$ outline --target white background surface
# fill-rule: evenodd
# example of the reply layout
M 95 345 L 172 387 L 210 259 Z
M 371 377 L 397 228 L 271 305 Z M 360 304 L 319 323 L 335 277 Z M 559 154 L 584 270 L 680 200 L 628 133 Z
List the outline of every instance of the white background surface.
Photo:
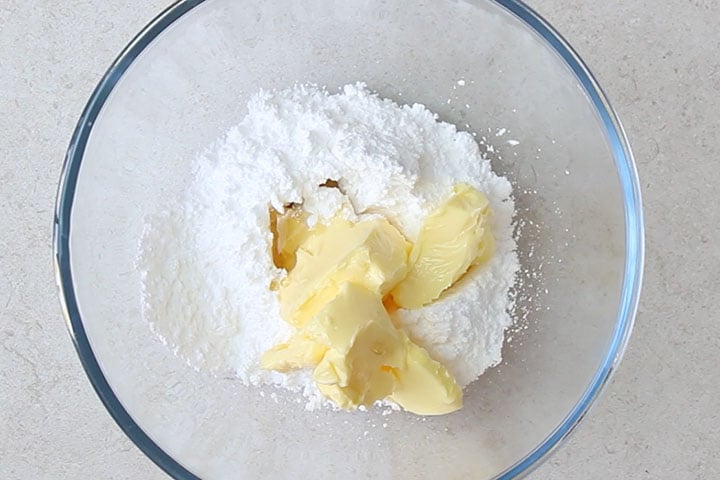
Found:
M 608 0 L 534 0 L 529 2 L 569 39 L 599 79 L 624 122 L 636 154 L 645 201 L 647 236 L 647 261 L 644 293 L 634 335 L 622 366 L 603 397 L 568 443 L 530 477 L 539 480 L 570 479 L 720 479 L 720 417 L 717 412 L 720 391 L 720 322 L 717 317 L 720 301 L 716 285 L 720 279 L 720 198 L 718 162 L 720 155 L 720 3 L 713 0 Z M 65 2 L 0 0 L 0 306 L 0 479 L 160 479 L 167 478 L 123 434 L 102 407 L 85 376 L 67 334 L 57 298 L 51 260 L 51 226 L 56 184 L 71 132 L 87 98 L 112 59 L 141 28 L 167 5 L 167 0 L 126 0 L 114 2 L 71 0 Z

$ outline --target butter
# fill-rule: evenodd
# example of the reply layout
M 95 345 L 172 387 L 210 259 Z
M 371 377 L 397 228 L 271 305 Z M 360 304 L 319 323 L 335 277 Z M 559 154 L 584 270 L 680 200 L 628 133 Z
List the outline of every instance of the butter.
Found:
M 407 274 L 407 261 L 410 245 L 398 231 L 384 219 L 378 218 L 352 223 L 342 218 L 335 218 L 328 224 L 294 235 L 292 231 L 293 225 L 290 221 L 286 224 L 288 228 L 287 238 L 300 241 L 292 268 L 280 284 L 279 293 L 281 314 L 284 319 L 296 327 L 301 327 L 327 303 L 334 298 L 344 283 L 353 282 L 384 295 Z M 287 248 L 287 241 L 281 248 Z
M 450 413 L 459 409 L 463 406 L 461 389 L 454 378 L 440 362 L 432 359 L 426 350 L 407 339 L 405 344 L 406 366 L 398 372 L 396 382 L 390 398 L 408 411 L 422 415 L 440 415 Z
M 425 415 L 437 415 L 450 413 L 462 407 L 462 390 L 452 376 L 442 364 L 432 359 L 426 350 L 412 342 L 405 332 L 395 327 L 385 309 L 380 296 L 360 286 L 350 283 L 343 286 L 338 296 L 319 312 L 307 326 L 317 333 L 316 340 L 331 347 L 314 370 L 313 377 L 322 393 L 343 409 L 354 409 L 361 405 L 369 406 L 379 399 L 390 398 L 410 412 Z
M 427 351 L 412 342 L 403 331 L 394 326 L 386 310 L 380 295 L 354 283 L 344 283 L 339 289 L 338 294 L 330 301 L 285 344 L 278 345 L 264 354 L 261 364 L 263 368 L 285 371 L 292 369 L 314 366 L 313 377 L 321 393 L 343 409 L 354 409 L 362 405 L 369 406 L 378 400 L 390 398 L 407 410 L 418 414 L 433 415 L 449 413 L 462 407 L 462 391 L 452 376 L 441 364 L 430 357 Z
M 494 240 L 488 224 L 490 213 L 487 198 L 472 187 L 462 184 L 455 187 L 453 195 L 425 220 L 417 241 L 413 246 L 385 219 L 376 217 L 354 223 L 339 216 L 328 223 L 308 228 L 304 212 L 295 206 L 281 215 L 271 210 L 271 228 L 273 232 L 273 261 L 289 272 L 278 285 L 281 316 L 297 329 L 291 338 L 265 352 L 261 359 L 261 368 L 284 372 L 302 368 L 313 368 L 313 378 L 321 393 L 343 409 L 354 409 L 384 399 L 391 399 L 410 412 L 425 415 L 448 414 L 462 407 L 462 390 L 452 375 L 423 348 L 412 342 L 405 332 L 394 324 L 391 316 L 398 308 L 418 308 L 435 300 L 473 265 L 487 260 L 493 254 Z
M 270 223 L 273 235 L 273 261 L 276 266 L 288 270 L 292 270 L 296 262 L 296 252 L 300 245 L 309 237 L 310 231 L 306 224 L 306 216 L 298 207 L 289 207 L 284 214 L 280 215 L 276 210 L 270 208 Z M 315 230 L 319 230 L 323 226 L 318 226 Z
M 329 346 L 329 350 L 314 370 L 313 377 L 322 393 L 343 408 L 355 408 L 361 405 L 369 405 L 390 395 L 394 391 L 395 379 L 392 369 L 401 369 L 405 363 L 405 336 L 403 332 L 395 328 L 384 308 L 379 295 L 355 283 L 344 283 L 337 296 L 324 307 L 311 321 L 310 330 L 316 332 L 315 340 Z
M 453 195 L 443 204 L 426 218 L 409 258 L 409 269 L 406 277 L 390 292 L 394 301 L 400 308 L 415 309 L 427 305 L 439 297 L 441 293 L 452 285 L 473 265 L 486 261 L 492 255 L 494 248 L 494 239 L 489 224 L 491 214 L 488 201 L 484 194 L 465 184 L 455 185 Z
M 314 367 L 320 362 L 328 350 L 327 346 L 318 343 L 306 335 L 296 333 L 285 343 L 278 344 L 263 354 L 261 358 L 261 368 L 274 371 L 284 372 L 307 367 Z

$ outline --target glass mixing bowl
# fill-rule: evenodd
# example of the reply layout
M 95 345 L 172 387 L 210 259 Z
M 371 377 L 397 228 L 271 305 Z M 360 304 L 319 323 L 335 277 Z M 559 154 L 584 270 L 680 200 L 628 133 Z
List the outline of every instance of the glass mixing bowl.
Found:
M 109 70 L 89 100 L 72 139 L 61 180 L 55 222 L 55 254 L 61 294 L 73 340 L 95 390 L 122 429 L 158 465 L 175 478 L 512 478 L 528 472 L 567 436 L 585 414 L 619 362 L 631 330 L 639 294 L 643 255 L 643 232 L 640 196 L 634 163 L 622 127 L 594 79 L 569 45 L 543 20 L 517 0 L 443 0 L 428 2 L 309 0 L 305 1 L 185 0 L 172 5 L 131 42 Z M 502 365 L 489 371 L 467 389 L 464 409 L 452 415 L 423 418 L 401 412 L 309 412 L 278 390 L 276 402 L 231 378 L 213 378 L 190 369 L 157 340 L 141 317 L 140 277 L 134 266 L 144 218 L 186 187 L 193 158 L 243 117 L 245 102 L 259 88 L 282 88 L 297 81 L 318 83 L 332 88 L 360 80 L 395 102 L 422 102 L 444 119 L 485 138 L 495 169 L 512 179 L 517 202 L 519 253 L 523 265 L 517 289 L 516 325 L 510 330 Z

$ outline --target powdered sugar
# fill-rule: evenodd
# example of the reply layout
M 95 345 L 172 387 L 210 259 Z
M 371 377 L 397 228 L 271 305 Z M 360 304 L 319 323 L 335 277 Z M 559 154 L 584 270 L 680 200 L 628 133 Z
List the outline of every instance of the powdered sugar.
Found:
M 463 386 L 472 381 L 487 368 L 499 362 L 504 329 L 511 324 L 509 291 L 518 267 L 512 230 L 513 205 L 509 181 L 495 175 L 470 134 L 457 131 L 453 125 L 442 123 L 422 105 L 400 106 L 370 93 L 363 84 L 348 85 L 335 95 L 315 86 L 300 85 L 278 92 L 259 92 L 248 102 L 248 115 L 195 161 L 192 183 L 180 201 L 171 203 L 166 211 L 148 219 L 137 264 L 143 273 L 144 316 L 157 334 L 193 367 L 215 373 L 233 373 L 245 384 L 272 384 L 303 392 L 311 409 L 324 402 L 307 371 L 282 374 L 259 369 L 260 354 L 290 336 L 290 327 L 280 318 L 277 295 L 269 286 L 285 273 L 272 264 L 268 206 L 280 211 L 285 203 L 302 203 L 312 222 L 325 221 L 341 210 L 345 216 L 382 214 L 411 241 L 415 240 L 424 218 L 451 193 L 452 186 L 463 181 L 486 193 L 494 212 L 493 230 L 497 240 L 496 253 L 488 264 L 474 269 L 438 301 L 420 310 L 398 312 L 400 320 L 415 341 L 428 349 L 432 356 L 443 362 Z M 341 189 L 319 187 L 329 178 L 337 181 Z

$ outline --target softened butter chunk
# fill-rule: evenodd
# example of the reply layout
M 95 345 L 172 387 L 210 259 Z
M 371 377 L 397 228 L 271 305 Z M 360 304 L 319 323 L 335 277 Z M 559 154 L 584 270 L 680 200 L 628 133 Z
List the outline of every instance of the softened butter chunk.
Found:
M 280 214 L 272 208 L 270 210 L 270 223 L 273 235 L 273 261 L 276 266 L 290 271 L 294 268 L 296 261 L 296 252 L 301 244 L 309 237 L 310 231 L 306 224 L 306 215 L 297 207 L 289 207 L 284 214 Z M 316 228 L 316 234 L 323 227 L 319 224 Z
M 404 332 L 394 326 L 384 307 L 381 296 L 355 284 L 345 284 L 333 301 L 327 304 L 307 325 L 308 331 L 315 332 L 313 338 L 319 343 L 328 345 L 329 349 L 315 369 L 313 377 L 320 391 L 343 409 L 354 409 L 361 405 L 368 406 L 378 400 L 389 398 L 410 412 L 425 415 L 437 415 L 449 413 L 462 408 L 462 391 L 454 378 L 443 365 L 432 359 L 426 350 L 412 342 Z
M 280 284 L 279 293 L 281 316 L 295 327 L 301 327 L 326 304 L 334 298 L 345 283 L 353 282 L 381 295 L 390 291 L 407 274 L 407 261 L 410 245 L 398 231 L 383 218 L 375 218 L 354 223 L 341 218 L 335 218 L 328 224 L 300 235 L 303 239 L 296 250 L 294 266 Z M 292 231 L 293 224 L 288 222 L 287 228 Z M 295 238 L 289 230 L 286 237 Z
M 400 308 L 415 309 L 428 304 L 439 297 L 441 293 L 452 285 L 473 265 L 487 260 L 492 254 L 494 247 L 494 240 L 489 223 L 491 213 L 486 196 L 469 185 L 461 184 L 455 186 L 453 195 L 443 204 L 425 219 L 417 240 L 412 248 L 409 259 L 409 269 L 406 277 L 391 292 L 394 301 Z
M 423 348 L 412 342 L 404 331 L 395 326 L 390 315 L 398 308 L 418 308 L 435 300 L 474 264 L 485 261 L 493 254 L 494 242 L 489 226 L 490 211 L 486 197 L 472 187 L 462 184 L 455 187 L 453 195 L 425 220 L 416 244 L 412 247 L 387 220 L 377 217 L 353 223 L 340 215 L 328 223 L 308 228 L 303 211 L 291 208 L 282 216 L 271 216 L 274 237 L 273 252 L 276 265 L 289 271 L 279 286 L 280 311 L 284 319 L 297 329 L 288 341 L 265 352 L 261 360 L 261 367 L 283 372 L 303 368 L 313 368 L 313 379 L 321 393 L 341 408 L 350 409 L 371 405 L 378 400 L 389 399 L 411 412 L 423 415 L 442 415 L 462 408 L 462 390 L 450 372 Z
M 327 351 L 328 347 L 316 342 L 301 332 L 298 332 L 285 343 L 278 344 L 269 350 L 265 352 L 261 358 L 261 367 L 264 369 L 285 372 L 301 368 L 310 367 L 314 367 L 320 362 Z
M 407 339 L 405 346 L 406 366 L 398 372 L 391 399 L 400 405 L 406 410 L 421 415 L 440 415 L 450 413 L 462 408 L 462 391 L 455 379 L 440 362 L 433 360 L 425 349 Z
M 357 284 L 346 282 L 340 287 L 336 296 L 330 301 L 286 343 L 277 346 L 265 353 L 261 364 L 263 368 L 284 371 L 314 366 L 313 378 L 321 393 L 341 408 L 350 410 L 372 405 L 375 401 L 390 398 L 408 411 L 425 415 L 437 415 L 449 413 L 462 407 L 462 390 L 444 366 L 431 358 L 426 350 L 413 343 L 403 331 L 394 326 L 379 294 Z
M 342 408 L 351 409 L 363 405 L 369 405 L 392 394 L 395 383 L 394 369 L 402 368 L 405 363 L 406 337 L 403 332 L 395 328 L 383 306 L 381 296 L 356 283 L 345 283 L 340 288 L 338 295 L 323 308 L 307 325 L 307 333 L 311 334 L 318 343 L 328 345 L 329 349 L 315 369 L 313 377 L 321 392 Z

